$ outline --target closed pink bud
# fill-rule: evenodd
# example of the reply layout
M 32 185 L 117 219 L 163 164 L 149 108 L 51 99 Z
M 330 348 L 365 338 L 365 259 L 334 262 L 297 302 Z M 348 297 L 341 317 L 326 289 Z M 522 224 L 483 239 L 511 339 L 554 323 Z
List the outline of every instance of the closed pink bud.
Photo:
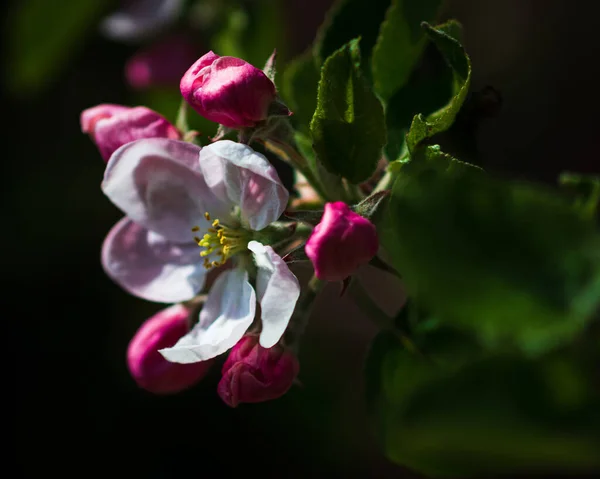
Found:
M 127 362 L 129 371 L 136 382 L 141 388 L 156 394 L 167 394 L 179 392 L 193 385 L 205 376 L 212 364 L 212 360 L 186 364 L 173 363 L 168 361 L 159 353 L 160 349 L 171 347 L 183 336 L 189 332 L 188 316 L 190 311 L 182 305 L 178 304 L 162 310 L 147 320 L 138 330 L 129 344 L 127 352 Z
M 268 349 L 261 347 L 257 335 L 246 335 L 233 347 L 222 369 L 223 376 L 218 385 L 218 393 L 225 403 L 232 407 L 236 407 L 241 403 L 255 403 L 275 399 L 286 393 L 292 385 L 299 371 L 299 364 L 295 355 L 278 344 Z
M 110 104 L 102 104 L 83 111 L 80 118 L 82 132 L 88 133 L 97 146 L 104 160 L 108 161 L 113 152 L 123 145 L 132 141 L 144 138 L 160 138 L 181 139 L 181 132 L 161 115 L 145 107 L 128 107 Z
M 354 212 L 344 202 L 334 202 L 325 204 L 324 213 L 320 222 L 314 229 L 305 246 L 305 251 L 313 264 L 317 278 L 327 281 L 341 281 L 350 276 L 361 264 L 369 262 L 377 252 L 379 243 L 375 226 L 367 219 Z
M 210 51 L 195 62 L 183 76 L 180 83 L 181 92 L 186 101 L 201 115 L 206 118 L 230 128 L 237 129 L 256 126 L 257 123 L 267 119 L 269 115 L 269 110 L 272 105 L 279 110 L 277 114 L 291 114 L 280 102 L 275 101 L 277 96 L 275 85 L 262 71 L 241 59 L 227 56 L 221 57 Z
M 167 87 L 178 86 L 182 76 L 189 66 L 197 57 L 196 50 L 186 37 L 180 36 L 174 36 L 154 44 L 149 47 L 138 52 L 125 65 L 125 75 L 128 82 L 134 89 L 145 89 L 151 87 Z

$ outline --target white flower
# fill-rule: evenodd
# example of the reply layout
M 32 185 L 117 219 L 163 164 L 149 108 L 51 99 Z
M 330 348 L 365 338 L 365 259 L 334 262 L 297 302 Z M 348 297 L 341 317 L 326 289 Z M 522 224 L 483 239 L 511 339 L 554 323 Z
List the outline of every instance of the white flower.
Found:
M 260 346 L 268 348 L 276 344 L 286 329 L 300 292 L 298 280 L 272 248 L 253 239 L 255 234 L 277 220 L 287 205 L 289 195 L 273 167 L 264 156 L 244 145 L 227 140 L 216 142 L 202 149 L 187 142 L 155 138 L 135 141 L 120 147 L 109 160 L 102 186 L 104 192 L 126 215 L 111 231 L 104 242 L 102 257 L 104 268 L 115 281 L 132 294 L 152 301 L 172 303 L 190 299 L 203 288 L 207 270 L 221 265 L 231 258 L 234 268 L 221 273 L 213 285 L 196 325 L 172 347 L 160 351 L 169 362 L 188 363 L 206 360 L 225 352 L 239 341 L 254 320 L 257 298 L 261 308 Z M 249 281 L 249 269 L 256 272 L 256 291 Z

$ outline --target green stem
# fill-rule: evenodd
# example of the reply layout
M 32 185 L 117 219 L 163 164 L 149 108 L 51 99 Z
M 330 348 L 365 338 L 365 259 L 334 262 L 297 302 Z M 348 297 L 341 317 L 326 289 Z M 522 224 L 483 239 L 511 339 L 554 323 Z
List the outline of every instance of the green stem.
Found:
M 188 103 L 182 98 L 178 111 L 175 125 L 185 136 L 190 130 L 189 125 L 187 117 L 188 109 Z
M 328 198 L 321 183 L 308 164 L 305 158 L 289 144 L 272 138 L 271 138 L 263 142 L 266 148 L 279 156 L 283 159 L 287 159 L 289 163 L 300 171 L 315 190 L 323 199 Z
M 393 174 L 392 174 L 390 170 L 386 170 L 383 177 L 379 181 L 373 190 L 371 194 L 390 189 L 392 185 L 395 178 Z
M 397 175 L 393 173 L 390 167 L 394 166 L 398 167 L 398 163 L 404 163 L 409 161 L 410 156 L 405 146 L 398 160 L 389 163 L 387 167 L 383 177 L 379 181 L 373 190 L 371 194 L 381 191 L 391 189 L 395 180 Z

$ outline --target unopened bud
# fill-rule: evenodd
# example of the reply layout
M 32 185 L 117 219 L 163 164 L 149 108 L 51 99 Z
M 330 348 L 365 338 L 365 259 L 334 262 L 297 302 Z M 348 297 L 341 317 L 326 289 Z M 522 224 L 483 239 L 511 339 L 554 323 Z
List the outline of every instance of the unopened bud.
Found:
M 341 281 L 350 276 L 361 264 L 369 262 L 378 251 L 378 237 L 375 227 L 369 220 L 354 212 L 344 202 L 334 202 L 325 204 L 324 213 L 320 222 L 314 229 L 306 244 L 305 249 L 307 255 L 313 264 L 317 278 L 327 281 Z
M 158 138 L 181 139 L 181 132 L 161 115 L 145 107 L 131 107 L 109 104 L 102 104 L 82 111 L 80 119 L 81 128 L 84 133 L 88 133 L 97 146 L 103 159 L 107 162 L 114 151 L 125 144 L 135 140 L 146 138 Z
M 222 369 L 223 376 L 218 386 L 218 392 L 223 401 L 233 408 L 242 403 L 255 403 L 275 399 L 286 393 L 292 385 L 299 372 L 299 364 L 295 355 L 279 344 L 267 349 L 260 346 L 258 336 L 249 334 L 243 337 L 232 349 Z
M 292 114 L 278 98 L 274 83 L 259 69 L 241 59 L 227 56 L 221 57 L 210 51 L 195 62 L 183 76 L 180 83 L 181 92 L 186 101 L 201 115 L 206 118 L 230 128 L 239 129 L 255 127 L 258 123 L 267 120 L 270 114 L 274 114 L 278 116 Z
M 179 392 L 193 385 L 205 376 L 212 364 L 212 360 L 185 364 L 173 363 L 166 360 L 158 351 L 172 346 L 189 331 L 188 317 L 190 312 L 183 305 L 177 304 L 160 311 L 143 323 L 129 343 L 127 354 L 127 362 L 129 371 L 136 382 L 141 388 L 156 394 L 167 394 Z

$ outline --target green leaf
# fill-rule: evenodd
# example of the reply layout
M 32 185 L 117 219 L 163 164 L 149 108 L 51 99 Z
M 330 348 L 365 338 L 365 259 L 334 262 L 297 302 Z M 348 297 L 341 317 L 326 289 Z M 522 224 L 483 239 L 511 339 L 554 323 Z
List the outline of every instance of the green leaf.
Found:
M 323 66 L 318 91 L 317 107 L 309 128 L 313 139 L 313 147 L 323 165 L 332 173 L 346 178 L 355 184 L 367 180 L 376 169 L 386 138 L 384 117 L 382 105 L 370 89 L 360 72 L 360 56 L 358 40 L 352 40 L 328 58 Z
M 328 13 L 324 22 L 320 28 L 314 43 L 314 55 L 319 66 L 337 50 L 354 38 L 361 37 L 361 47 L 364 58 L 368 61 L 378 36 L 380 26 L 384 19 L 386 11 L 390 4 L 391 0 L 338 0 Z
M 518 348 L 528 354 L 538 354 L 571 340 L 589 321 L 600 303 L 600 238 L 593 220 L 585 217 L 563 198 L 540 186 L 494 180 L 470 165 L 456 161 L 430 147 L 422 159 L 401 164 L 381 227 L 381 241 L 390 254 L 409 291 L 434 314 L 441 316 L 446 323 L 475 333 L 491 349 Z
M 471 64 L 468 56 L 459 41 L 449 34 L 456 34 L 460 29 L 456 22 L 452 21 L 445 25 L 435 28 L 424 22 L 423 27 L 427 35 L 444 57 L 453 72 L 454 78 L 454 95 L 446 106 L 433 113 L 426 118 L 421 114 L 415 116 L 407 136 L 407 145 L 411 152 L 423 141 L 450 128 L 466 98 L 469 90 L 471 79 Z
M 463 336 L 452 330 L 437 330 L 422 337 L 419 346 L 423 354 L 413 354 L 394 341 L 390 333 L 380 333 L 373 342 L 366 364 L 367 402 L 386 456 L 393 461 L 433 477 L 488 477 L 492 475 L 507 474 L 560 472 L 571 473 L 588 471 L 600 465 L 600 416 L 597 412 L 600 405 L 600 398 L 584 365 L 560 355 L 534 361 L 512 356 L 485 357 L 471 338 Z
M 14 4 L 5 23 L 6 43 L 8 47 L 5 69 L 8 88 L 15 94 L 31 96 L 50 84 L 52 79 L 56 77 L 72 55 L 83 49 L 86 36 L 93 33 L 98 20 L 105 10 L 107 3 L 102 0 L 64 0 L 57 2 L 50 2 L 46 0 L 23 0 Z
M 319 72 L 315 64 L 312 52 L 309 51 L 296 58 L 288 64 L 283 74 L 281 89 L 282 96 L 293 113 L 291 119 L 295 126 L 302 131 L 308 133 L 309 125 L 316 108 L 317 102 L 317 94 L 319 78 Z
M 372 61 L 373 82 L 375 90 L 386 104 L 394 93 L 406 84 L 425 47 L 428 39 L 420 25 L 424 21 L 434 21 L 442 4 L 442 0 L 422 0 L 418 2 L 407 0 L 393 0 L 391 5 L 387 12 L 385 20 L 381 27 L 377 42 L 373 50 Z
M 453 95 L 454 78 L 452 73 L 439 52 L 433 48 L 428 48 L 425 53 L 420 64 L 412 74 L 407 84 L 395 92 L 389 100 L 386 109 L 386 123 L 388 135 L 388 142 L 385 148 L 387 159 L 395 160 L 407 153 L 406 144 L 406 135 L 415 116 L 420 113 L 427 116 L 445 106 Z
M 565 172 L 560 175 L 559 180 L 560 185 L 571 190 L 575 195 L 575 206 L 579 209 L 586 215 L 592 218 L 596 216 L 600 202 L 600 177 L 596 176 L 586 175 L 568 172 Z

